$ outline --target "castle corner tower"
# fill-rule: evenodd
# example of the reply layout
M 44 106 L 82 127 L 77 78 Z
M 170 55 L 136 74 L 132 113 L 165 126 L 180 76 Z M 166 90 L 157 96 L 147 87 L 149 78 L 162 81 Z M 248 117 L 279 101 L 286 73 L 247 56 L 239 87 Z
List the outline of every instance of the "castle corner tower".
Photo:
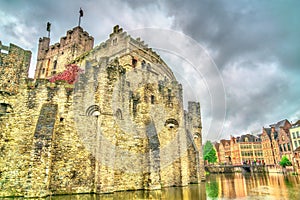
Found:
M 64 71 L 66 65 L 68 64 L 77 57 L 93 49 L 94 42 L 94 38 L 91 36 L 79 26 L 78 26 L 69 31 L 68 29 L 66 36 L 60 38 L 60 42 L 50 45 L 50 37 L 44 37 L 39 39 L 37 61 L 35 73 L 35 79 L 48 78 L 57 73 Z

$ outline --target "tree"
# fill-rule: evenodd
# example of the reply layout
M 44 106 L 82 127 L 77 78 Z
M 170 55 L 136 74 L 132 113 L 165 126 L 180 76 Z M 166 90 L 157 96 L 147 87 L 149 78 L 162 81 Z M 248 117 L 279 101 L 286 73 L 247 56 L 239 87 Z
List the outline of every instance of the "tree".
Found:
M 292 164 L 286 156 L 283 156 L 280 162 L 278 163 L 284 168 L 287 166 L 291 166 Z
M 206 160 L 210 163 L 215 163 L 217 160 L 216 151 L 213 146 L 213 144 L 209 141 L 207 141 L 204 146 L 203 154 L 204 156 L 204 160 Z

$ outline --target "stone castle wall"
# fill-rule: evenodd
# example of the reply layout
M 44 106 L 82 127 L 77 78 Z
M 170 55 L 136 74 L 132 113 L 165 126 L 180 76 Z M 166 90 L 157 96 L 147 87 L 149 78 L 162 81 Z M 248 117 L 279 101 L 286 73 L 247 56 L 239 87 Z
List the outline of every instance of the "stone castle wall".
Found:
M 19 84 L 19 90 L 16 94 L 0 93 L 0 103 L 11 110 L 0 116 L 0 161 L 0 196 L 17 196 L 36 197 L 57 194 L 84 193 L 104 193 L 125 190 L 148 189 L 157 189 L 170 186 L 184 186 L 191 182 L 199 182 L 204 175 L 201 148 L 201 120 L 199 103 L 189 103 L 188 112 L 184 111 L 183 106 L 182 87 L 176 80 L 172 72 L 156 53 L 149 49 L 142 43 L 126 35 L 119 27 L 115 27 L 113 32 L 105 43 L 106 47 L 102 44 L 73 61 L 84 70 L 74 86 L 60 81 L 51 84 L 47 79 L 22 79 Z M 145 46 L 136 46 L 140 44 Z
M 0 40 L 0 91 L 10 93 L 17 93 L 21 79 L 27 77 L 28 72 L 30 64 L 31 56 L 31 52 L 23 49 L 13 44 L 11 44 L 8 46 L 3 46 Z

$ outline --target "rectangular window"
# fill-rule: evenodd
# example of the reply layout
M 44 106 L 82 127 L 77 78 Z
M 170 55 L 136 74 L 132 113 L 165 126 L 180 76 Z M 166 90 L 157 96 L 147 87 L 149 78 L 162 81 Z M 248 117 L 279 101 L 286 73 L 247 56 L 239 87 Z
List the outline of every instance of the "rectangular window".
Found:
M 300 136 L 299 135 L 299 131 L 295 132 L 297 133 L 297 138 L 299 138 Z
M 291 133 L 293 134 L 293 139 L 295 139 L 295 132 Z
M 297 141 L 294 141 L 294 145 L 296 149 L 297 147 Z
M 57 67 L 57 60 L 55 60 L 53 66 L 54 71 Z
M 154 104 L 155 102 L 155 96 L 153 95 L 151 95 L 151 104 Z

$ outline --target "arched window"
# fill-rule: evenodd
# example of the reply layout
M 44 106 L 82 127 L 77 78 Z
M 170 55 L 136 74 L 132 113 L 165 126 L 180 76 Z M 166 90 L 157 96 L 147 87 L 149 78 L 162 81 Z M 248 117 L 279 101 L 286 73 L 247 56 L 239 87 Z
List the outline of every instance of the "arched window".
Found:
M 150 64 L 148 62 L 147 66 L 147 70 L 152 70 L 152 68 Z
M 201 137 L 200 133 L 196 132 L 194 135 L 194 139 L 197 139 Z
M 177 128 L 179 125 L 177 121 L 178 120 L 176 120 L 172 118 L 168 119 L 167 119 L 165 123 L 165 126 L 172 129 L 173 128 Z
M 122 113 L 121 109 L 117 109 L 116 114 L 115 112 L 115 117 L 120 120 L 122 120 L 123 119 L 122 114 Z
M 100 107 L 97 105 L 93 105 L 89 107 L 86 111 L 86 115 L 89 116 L 99 116 L 100 114 Z
M 143 70 L 146 66 L 146 63 L 144 59 L 141 63 L 142 68 Z

